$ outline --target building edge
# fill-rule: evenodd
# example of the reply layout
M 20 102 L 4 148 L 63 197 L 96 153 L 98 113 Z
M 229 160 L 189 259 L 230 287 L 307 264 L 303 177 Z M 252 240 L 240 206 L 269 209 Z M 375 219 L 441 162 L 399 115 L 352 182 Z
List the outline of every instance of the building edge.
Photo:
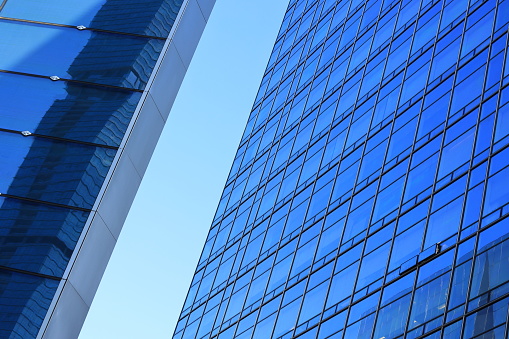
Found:
M 159 138 L 214 5 L 216 0 L 185 0 L 180 10 L 136 109 L 111 167 L 105 180 L 53 299 L 39 331 L 36 339 L 69 339 L 78 337 L 121 230 Z

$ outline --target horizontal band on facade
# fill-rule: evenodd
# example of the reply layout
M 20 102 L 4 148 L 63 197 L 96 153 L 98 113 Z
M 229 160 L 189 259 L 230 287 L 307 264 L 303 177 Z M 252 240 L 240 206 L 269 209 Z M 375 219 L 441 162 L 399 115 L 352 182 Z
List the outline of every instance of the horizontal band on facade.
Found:
M 2 193 L 0 193 L 0 197 L 9 198 L 25 201 L 34 203 L 38 203 L 57 207 L 70 209 L 75 210 L 86 212 L 90 212 L 93 210 L 69 205 L 55 203 L 36 199 L 29 198 Z
M 57 281 L 61 281 L 63 279 L 61 278 L 49 275 L 39 273 L 25 270 L 17 269 L 5 266 L 0 265 L 0 271 L 2 270 L 12 272 L 24 274 L 38 277 Z
M 32 77 L 47 79 L 51 81 L 64 81 L 72 83 L 87 85 L 92 86 L 102 87 L 123 90 L 137 92 L 141 93 L 145 91 L 143 90 L 130 88 L 126 87 L 109 85 L 79 80 L 57 77 L 56 79 L 54 75 L 49 76 L 22 72 L 7 70 L 0 69 L 0 73 L 4 73 L 13 74 Z
M 26 137 L 38 137 L 53 140 L 65 142 L 69 142 L 78 144 L 91 146 L 96 147 L 100 147 L 110 149 L 117 150 L 120 148 L 119 147 L 101 144 L 83 141 L 72 139 L 58 137 L 46 135 L 34 133 L 27 131 L 21 131 L 2 128 L 0 126 L 0 132 L 5 132 L 15 134 L 20 134 Z
M 75 26 L 71 25 L 54 23 L 39 21 L 8 17 L 0 16 L 0 20 L 12 21 L 16 22 L 37 24 L 50 26 L 68 28 L 82 30 L 87 30 L 96 32 L 116 34 L 143 38 L 163 40 L 166 40 L 166 38 L 154 36 L 146 35 L 131 33 L 109 30 L 99 29 L 91 27 L 79 26 Z M 2 8 L 0 5 L 0 11 Z

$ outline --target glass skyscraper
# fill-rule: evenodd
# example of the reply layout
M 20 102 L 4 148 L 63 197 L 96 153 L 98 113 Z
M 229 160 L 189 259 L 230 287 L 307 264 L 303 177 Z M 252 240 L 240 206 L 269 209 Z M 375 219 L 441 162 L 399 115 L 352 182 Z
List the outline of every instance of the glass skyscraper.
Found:
M 214 3 L 209 0 L 5 0 L 0 3 L 0 325 L 0 339 L 23 338 L 71 339 L 77 337 L 125 218 Z
M 508 46 L 509 0 L 291 0 L 237 153 L 173 338 L 177 339 L 212 338 L 303 338 L 376 338 L 508 338 L 509 275 L 509 67 Z

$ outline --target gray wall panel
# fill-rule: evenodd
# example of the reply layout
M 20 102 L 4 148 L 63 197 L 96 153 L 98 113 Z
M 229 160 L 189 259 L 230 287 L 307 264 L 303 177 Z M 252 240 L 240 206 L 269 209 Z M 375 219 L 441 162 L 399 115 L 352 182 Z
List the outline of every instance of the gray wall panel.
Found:
M 130 208 L 163 128 L 204 28 L 206 21 L 203 13 L 210 13 L 214 1 L 202 1 L 202 10 L 195 0 L 186 0 L 166 42 L 165 49 L 161 54 L 137 109 L 101 191 L 66 272 L 38 335 L 38 339 L 70 339 L 78 337 L 87 313 Z
M 197 0 L 203 15 L 206 21 L 208 21 L 209 18 L 213 8 L 216 1 L 214 0 Z
M 186 10 L 186 15 L 182 17 L 181 21 L 173 39 L 178 52 L 187 70 L 206 24 L 205 19 L 196 0 L 189 0 Z

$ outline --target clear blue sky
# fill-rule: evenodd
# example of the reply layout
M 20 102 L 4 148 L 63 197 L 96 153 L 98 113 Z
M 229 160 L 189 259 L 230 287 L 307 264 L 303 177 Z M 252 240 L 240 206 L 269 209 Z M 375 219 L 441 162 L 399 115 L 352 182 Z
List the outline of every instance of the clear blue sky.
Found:
M 174 328 L 232 162 L 287 5 L 289 0 L 217 0 L 216 4 L 140 188 L 81 333 L 79 339 L 111 339 L 170 338 Z

